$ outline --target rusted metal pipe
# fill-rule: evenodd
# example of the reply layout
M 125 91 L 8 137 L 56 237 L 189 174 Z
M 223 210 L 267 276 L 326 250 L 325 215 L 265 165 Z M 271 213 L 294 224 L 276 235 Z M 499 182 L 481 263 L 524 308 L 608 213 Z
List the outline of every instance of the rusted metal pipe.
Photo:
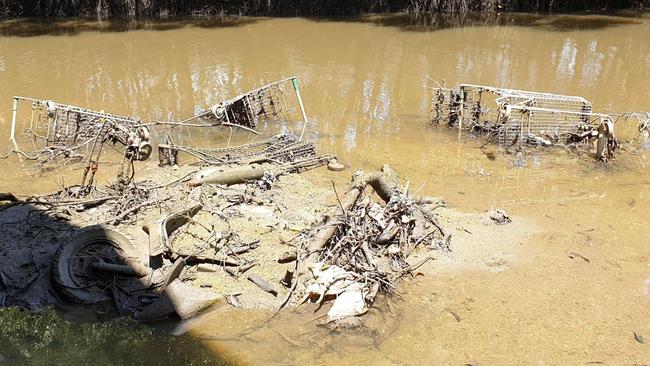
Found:
M 139 265 L 123 265 L 107 263 L 102 261 L 98 261 L 92 264 L 93 269 L 99 271 L 104 272 L 131 277 L 142 277 L 147 276 L 149 272 L 145 266 Z

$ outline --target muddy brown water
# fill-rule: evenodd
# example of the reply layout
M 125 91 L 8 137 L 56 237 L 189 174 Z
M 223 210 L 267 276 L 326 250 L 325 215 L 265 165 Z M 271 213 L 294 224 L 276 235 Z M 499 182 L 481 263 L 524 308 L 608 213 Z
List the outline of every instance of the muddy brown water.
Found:
M 312 313 L 286 314 L 268 322 L 264 313 L 231 311 L 192 330 L 192 334 L 208 346 L 243 363 L 262 364 L 464 364 L 650 364 L 650 345 L 637 342 L 633 333 L 650 336 L 650 163 L 647 152 L 620 152 L 614 163 L 607 167 L 560 152 L 528 155 L 526 168 L 515 168 L 512 155 L 501 155 L 492 147 L 480 150 L 481 140 L 465 138 L 459 143 L 454 132 L 428 127 L 431 80 L 445 79 L 449 86 L 464 82 L 581 95 L 591 100 L 597 112 L 650 110 L 650 19 L 594 16 L 582 17 L 558 16 L 502 26 L 455 27 L 425 31 L 387 22 L 286 19 L 258 19 L 227 27 L 192 26 L 186 23 L 128 31 L 19 32 L 21 36 L 0 36 L 0 146 L 7 146 L 13 95 L 29 95 L 152 120 L 186 117 L 201 107 L 290 74 L 299 77 L 307 112 L 312 121 L 309 132 L 323 152 L 331 152 L 355 169 L 373 169 L 387 162 L 424 194 L 444 196 L 451 206 L 467 212 L 481 212 L 492 207 L 504 208 L 513 218 L 532 221 L 536 230 L 512 249 L 498 248 L 507 265 L 500 272 L 480 267 L 426 276 L 405 287 L 401 297 L 384 304 L 375 329 L 332 334 L 315 326 Z M 16 160 L 0 160 L 0 190 L 26 194 L 53 190 L 63 176 L 66 183 L 75 183 L 79 171 L 53 172 L 40 177 Z M 241 336 L 241 331 L 257 326 L 257 331 Z M 20 22 L 8 26 L 19 30 Z

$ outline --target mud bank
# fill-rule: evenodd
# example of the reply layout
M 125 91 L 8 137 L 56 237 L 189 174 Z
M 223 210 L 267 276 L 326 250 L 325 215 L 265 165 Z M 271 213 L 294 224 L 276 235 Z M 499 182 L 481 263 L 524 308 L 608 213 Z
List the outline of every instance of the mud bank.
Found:
M 297 299 L 285 298 L 290 295 L 291 282 L 282 284 L 287 272 L 294 272 L 295 252 L 300 246 L 299 241 L 314 240 L 303 236 L 327 220 L 329 215 L 340 203 L 336 185 L 343 195 L 348 185 L 347 173 L 334 173 L 324 169 L 303 174 L 282 175 L 266 189 L 260 189 L 259 183 L 224 186 L 205 186 L 192 189 L 183 180 L 193 175 L 196 169 L 188 166 L 177 170 L 156 170 L 154 178 L 158 186 L 162 182 L 178 182 L 150 195 L 163 198 L 160 202 L 122 216 L 117 221 L 112 205 L 98 200 L 70 205 L 51 197 L 28 199 L 29 203 L 6 203 L 1 212 L 3 241 L 7 243 L 0 254 L 5 304 L 36 310 L 44 306 L 59 303 L 70 305 L 70 301 L 85 302 L 90 308 L 97 307 L 98 319 L 106 312 L 126 315 L 136 312 L 149 302 L 136 305 L 128 300 L 130 291 L 109 293 L 95 285 L 88 292 L 97 296 L 97 300 L 73 293 L 57 291 L 57 278 L 52 277 L 59 246 L 74 245 L 77 233 L 85 227 L 101 224 L 109 231 L 123 234 L 134 252 L 130 254 L 154 269 L 153 277 L 160 277 L 169 271 L 175 258 L 184 258 L 185 271 L 181 280 L 217 295 L 222 303 L 229 302 L 234 307 L 273 310 L 287 302 L 298 306 Z M 530 230 L 521 224 L 497 225 L 485 214 L 465 215 L 444 206 L 442 199 L 435 199 L 433 212 L 446 234 L 437 241 L 430 237 L 427 245 L 415 247 L 407 266 L 425 262 L 431 255 L 447 262 L 455 260 L 477 262 L 477 256 L 495 254 L 495 245 L 488 240 L 497 236 L 509 243 Z M 151 223 L 197 205 L 203 205 L 184 222 L 168 233 L 170 257 L 162 260 L 161 274 L 156 275 L 151 243 L 155 238 Z M 248 271 L 263 279 L 272 290 L 265 293 L 258 284 L 247 280 Z M 117 308 L 109 311 L 100 299 L 109 298 Z M 427 264 L 425 273 L 435 274 L 430 270 L 439 266 Z M 455 263 L 448 263 L 448 268 L 462 268 Z M 487 266 L 499 266 L 485 258 Z M 457 256 L 452 246 L 464 254 Z M 422 242 L 428 237 L 416 238 Z

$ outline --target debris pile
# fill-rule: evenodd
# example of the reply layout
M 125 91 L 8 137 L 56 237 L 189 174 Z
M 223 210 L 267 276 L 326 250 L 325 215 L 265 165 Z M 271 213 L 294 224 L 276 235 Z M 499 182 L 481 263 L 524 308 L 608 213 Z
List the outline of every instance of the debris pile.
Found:
M 378 293 L 393 294 L 396 285 L 401 278 L 411 273 L 428 259 L 413 265 L 407 262 L 409 255 L 420 245 L 430 248 L 441 248 L 449 244 L 450 236 L 446 235 L 433 214 L 433 210 L 443 204 L 440 200 L 435 200 L 410 197 L 407 190 L 400 189 L 392 172 L 387 165 L 381 171 L 369 173 L 357 172 L 350 189 L 341 199 L 336 191 L 338 205 L 323 224 L 304 232 L 298 249 L 296 269 L 298 275 L 293 285 L 303 302 L 308 300 L 319 304 L 334 297 L 336 298 L 327 319 L 331 321 L 363 313 L 371 306 Z M 376 196 L 380 197 L 382 204 L 372 199 Z
M 356 172 L 349 189 L 341 195 L 331 183 L 337 203 L 330 213 L 325 206 L 325 197 L 333 193 L 327 188 L 307 187 L 310 183 L 296 174 L 326 165 L 332 172 L 346 169 L 331 155 L 317 155 L 314 143 L 303 140 L 307 120 L 295 77 L 274 82 L 218 104 L 184 121 L 143 123 L 134 119 L 52 102 L 20 97 L 14 98 L 13 152 L 25 157 L 60 163 L 79 158 L 85 163 L 81 184 L 65 187 L 49 195 L 21 198 L 6 194 L 0 198 L 11 201 L 0 209 L 8 218 L 20 211 L 26 217 L 34 216 L 28 227 L 40 232 L 34 237 L 23 237 L 8 251 L 16 252 L 29 239 L 42 256 L 38 264 L 47 263 L 34 278 L 40 289 L 30 297 L 30 307 L 55 301 L 44 277 L 48 273 L 58 298 L 145 321 L 156 320 L 176 314 L 183 319 L 193 317 L 222 298 L 235 307 L 263 307 L 279 311 L 289 303 L 323 303 L 335 299 L 327 318 L 334 322 L 364 313 L 373 303 L 378 293 L 393 294 L 399 281 L 425 262 L 410 263 L 408 259 L 416 249 L 449 248 L 450 237 L 439 225 L 433 210 L 443 204 L 440 200 L 413 197 L 398 185 L 394 172 L 388 167 L 373 173 Z M 178 127 L 229 127 L 231 132 L 225 147 L 200 147 L 177 144 L 168 132 L 158 147 L 160 168 L 173 166 L 136 182 L 134 162 L 149 159 L 153 149 L 149 141 L 149 126 Z M 285 86 L 291 82 L 303 119 L 299 136 L 285 133 L 231 147 L 234 126 L 258 136 L 262 122 L 288 120 Z M 95 183 L 95 174 L 110 143 L 123 146 L 121 164 L 116 181 L 103 187 Z M 19 101 L 32 103 L 32 113 L 26 133 L 36 148 L 33 156 L 19 149 L 15 136 Z M 12 284 L 0 270 L 0 302 L 20 303 L 19 294 L 5 289 Z M 179 166 L 179 153 L 190 155 L 203 168 L 195 169 L 196 164 Z M 0 230 L 2 236 L 9 235 L 20 220 Z M 60 240 L 58 249 L 50 243 Z
M 96 309 L 115 309 L 119 315 L 131 315 L 140 320 L 157 320 L 175 313 L 182 318 L 191 317 L 223 297 L 232 306 L 274 308 L 280 310 L 289 303 L 296 305 L 307 301 L 321 305 L 334 299 L 327 320 L 334 321 L 361 314 L 369 309 L 378 293 L 393 294 L 399 281 L 425 262 L 411 263 L 407 260 L 419 247 L 424 250 L 448 248 L 450 237 L 440 226 L 433 211 L 444 203 L 437 199 L 415 198 L 399 186 L 390 168 L 384 167 L 382 171 L 356 174 L 349 190 L 340 194 L 334 187 L 337 205 L 331 210 L 326 209 L 324 202 L 327 195 L 332 196 L 332 189 L 299 187 L 308 183 L 297 174 L 283 174 L 280 179 L 261 185 L 264 176 L 224 183 L 196 182 L 197 172 L 188 165 L 175 170 L 165 170 L 168 183 L 138 182 L 129 189 L 130 195 L 121 196 L 107 188 L 98 187 L 85 198 L 74 198 L 62 191 L 53 195 L 17 200 L 3 207 L 5 213 L 24 207 L 38 212 L 39 220 L 33 218 L 32 227 L 52 227 L 53 238 L 67 232 L 58 251 L 51 253 L 52 283 L 60 296 L 74 303 L 91 305 Z M 217 169 L 254 169 L 241 166 Z

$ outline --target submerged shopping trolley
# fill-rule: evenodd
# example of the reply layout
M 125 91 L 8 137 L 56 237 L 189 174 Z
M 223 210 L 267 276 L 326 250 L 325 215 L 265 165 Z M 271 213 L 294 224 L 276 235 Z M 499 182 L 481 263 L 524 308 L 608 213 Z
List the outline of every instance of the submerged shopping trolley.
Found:
M 583 97 L 501 88 L 469 84 L 461 84 L 458 89 L 435 88 L 433 95 L 432 122 L 458 128 L 459 132 L 464 130 L 484 134 L 492 142 L 503 148 L 518 150 L 523 149 L 525 145 L 558 146 L 570 146 L 578 148 L 588 148 L 593 140 L 597 141 L 596 154 L 599 159 L 605 161 L 612 157 L 617 144 L 614 134 L 614 125 L 611 117 L 605 114 L 593 113 L 591 103 Z
M 298 80 L 294 77 L 289 77 L 252 90 L 210 107 L 187 119 L 172 124 L 191 127 L 222 126 L 231 127 L 231 134 L 225 142 L 225 146 L 216 146 L 219 141 L 210 141 L 209 147 L 199 147 L 178 142 L 170 135 L 166 135 L 159 147 L 160 166 L 177 164 L 179 151 L 189 155 L 208 165 L 235 164 L 254 162 L 266 162 L 296 168 L 293 170 L 303 170 L 326 164 L 331 157 L 321 157 L 316 155 L 314 143 L 302 141 L 308 121 L 298 86 Z M 290 122 L 290 115 L 293 110 L 289 106 L 288 100 L 291 96 L 292 89 L 303 121 L 300 132 L 275 134 L 279 131 L 273 130 L 274 135 L 264 139 L 258 139 L 260 124 L 268 122 Z M 231 145 L 232 133 L 236 127 L 254 133 L 253 138 L 235 145 Z
M 212 106 L 187 119 L 177 123 L 183 125 L 192 126 L 191 122 L 198 120 L 206 121 L 212 126 L 218 125 L 241 128 L 251 130 L 257 128 L 262 121 L 289 121 L 289 109 L 287 100 L 290 96 L 287 87 L 290 83 L 299 106 L 303 122 L 301 137 L 304 133 L 307 123 L 307 118 L 298 85 L 297 77 L 289 77 L 252 90 Z
M 153 149 L 149 141 L 149 129 L 136 119 L 56 102 L 51 100 L 44 100 L 27 97 L 15 96 L 13 100 L 12 119 L 10 141 L 13 146 L 12 150 L 23 157 L 43 163 L 54 163 L 63 165 L 70 162 L 84 162 L 85 168 L 81 183 L 80 195 L 87 193 L 93 185 L 94 177 L 99 165 L 99 160 L 104 151 L 104 144 L 122 146 L 123 162 L 118 173 L 118 182 L 127 185 L 132 177 L 132 160 L 147 160 Z M 21 104 L 29 104 L 31 108 L 27 119 L 25 113 L 19 113 Z M 18 132 L 19 124 L 22 128 Z

